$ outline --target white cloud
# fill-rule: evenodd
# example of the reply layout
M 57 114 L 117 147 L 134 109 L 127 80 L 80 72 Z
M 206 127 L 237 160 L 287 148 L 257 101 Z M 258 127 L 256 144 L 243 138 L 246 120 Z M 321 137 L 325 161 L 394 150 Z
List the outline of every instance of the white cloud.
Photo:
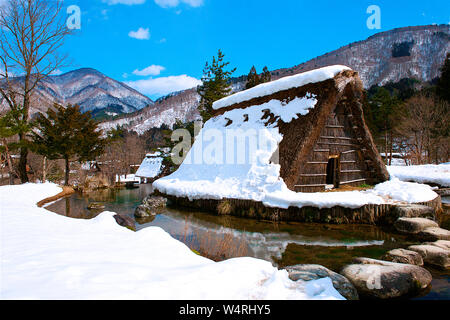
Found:
M 163 8 L 167 8 L 176 7 L 181 3 L 184 3 L 192 7 L 199 7 L 203 5 L 204 1 L 205 0 L 154 0 L 156 4 Z
M 64 73 L 59 69 L 54 70 L 51 74 L 52 75 L 60 75 Z
M 146 2 L 146 0 L 102 0 L 102 2 L 106 3 L 109 5 L 123 4 L 126 5 L 137 5 L 142 4 Z
M 204 1 L 205 0 L 180 0 L 183 2 L 193 7 L 198 7 L 203 5 Z
M 174 7 L 178 6 L 179 4 L 179 0 L 155 0 L 155 3 L 161 7 L 165 8 Z
M 173 92 L 192 88 L 198 86 L 203 82 L 195 78 L 185 75 L 180 75 L 178 76 L 172 76 L 156 78 L 152 78 L 144 80 L 132 81 L 126 82 L 126 84 L 144 94 L 149 95 L 166 95 Z
M 152 65 L 148 67 L 141 70 L 136 69 L 136 70 L 133 71 L 133 74 L 140 76 L 155 76 L 160 75 L 161 71 L 165 70 L 165 67 L 157 65 Z
M 150 35 L 149 28 L 145 28 L 145 29 L 141 27 L 136 31 L 130 31 L 128 35 L 129 35 L 129 37 L 141 40 L 146 40 L 150 39 Z

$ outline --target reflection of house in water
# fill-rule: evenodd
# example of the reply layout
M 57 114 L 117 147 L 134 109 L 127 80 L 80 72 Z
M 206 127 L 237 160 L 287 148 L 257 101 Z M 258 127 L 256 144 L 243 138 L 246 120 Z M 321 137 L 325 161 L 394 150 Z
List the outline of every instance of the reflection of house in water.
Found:
M 140 183 L 148 183 L 153 181 L 160 173 L 163 167 L 162 163 L 163 159 L 161 152 L 155 152 L 153 153 L 148 153 L 143 161 L 140 166 L 135 175 L 136 178 L 140 178 Z

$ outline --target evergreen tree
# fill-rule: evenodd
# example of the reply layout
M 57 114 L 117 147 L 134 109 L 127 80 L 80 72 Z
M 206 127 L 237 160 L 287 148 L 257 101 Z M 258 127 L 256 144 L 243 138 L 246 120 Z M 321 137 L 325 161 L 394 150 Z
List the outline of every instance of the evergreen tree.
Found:
M 217 60 L 214 56 L 211 65 L 207 61 L 203 72 L 202 85 L 197 88 L 197 91 L 201 98 L 199 106 L 199 110 L 204 123 L 212 116 L 212 103 L 225 97 L 231 92 L 230 83 L 231 74 L 235 72 L 236 68 L 229 71 L 224 70 L 229 64 L 229 62 L 224 62 L 224 55 L 219 48 Z
M 450 102 L 450 53 L 447 53 L 446 59 L 442 68 L 441 69 L 441 76 L 437 83 L 436 90 L 437 95 L 448 102 Z
M 252 66 L 252 67 L 247 77 L 247 81 L 245 87 L 245 89 L 248 89 L 256 86 L 261 83 L 261 81 L 257 73 L 255 66 Z
M 72 106 L 70 105 L 66 108 L 55 104 L 54 109 L 48 109 L 46 117 L 40 112 L 35 120 L 36 130 L 32 133 L 35 151 L 51 160 L 60 159 L 65 159 L 65 185 L 69 184 L 70 161 L 75 158 L 79 161 L 88 161 L 93 160 L 102 154 L 104 149 L 106 140 L 102 138 L 102 132 L 98 129 L 98 124 L 92 117 L 90 113 L 81 113 L 79 106 Z
M 18 176 L 18 174 L 13 166 L 12 162 L 11 151 L 17 151 L 20 147 L 24 145 L 24 142 L 19 140 L 19 142 L 9 139 L 16 136 L 21 132 L 29 132 L 30 128 L 29 123 L 21 121 L 17 121 L 16 113 L 19 112 L 17 109 L 7 111 L 4 115 L 0 117 L 0 152 L 4 154 L 8 167 L 9 178 L 9 182 L 11 185 L 14 184 L 14 176 Z
M 263 69 L 263 72 L 260 78 L 260 82 L 263 83 L 270 82 L 271 80 L 271 74 L 266 65 Z

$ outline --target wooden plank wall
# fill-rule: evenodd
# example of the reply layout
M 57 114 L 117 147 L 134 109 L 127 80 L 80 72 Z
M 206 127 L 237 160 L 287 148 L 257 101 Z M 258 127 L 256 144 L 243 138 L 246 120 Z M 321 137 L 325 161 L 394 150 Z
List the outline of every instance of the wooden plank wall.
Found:
M 294 191 L 303 192 L 318 192 L 325 191 L 327 166 L 330 156 L 339 155 L 340 162 L 339 175 L 340 185 L 358 186 L 364 183 L 370 183 L 370 170 L 363 154 L 364 150 L 354 133 L 352 115 L 347 109 L 344 104 L 340 104 L 328 118 L 319 138 L 314 147 L 310 152 L 300 174 L 299 180 Z

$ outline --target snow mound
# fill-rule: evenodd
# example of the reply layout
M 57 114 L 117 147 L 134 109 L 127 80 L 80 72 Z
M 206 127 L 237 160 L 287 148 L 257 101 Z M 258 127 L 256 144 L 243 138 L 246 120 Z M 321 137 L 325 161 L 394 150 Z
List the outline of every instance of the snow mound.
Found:
M 403 181 L 412 181 L 422 183 L 430 183 L 439 185 L 443 187 L 450 187 L 450 166 L 449 162 L 444 164 L 434 165 L 429 164 L 427 165 L 398 166 L 388 166 L 387 168 L 391 176 L 396 177 Z
M 114 213 L 105 212 L 91 220 L 73 219 L 58 215 L 36 206 L 35 202 L 62 191 L 58 186 L 47 183 L 0 187 L 1 231 L 1 250 L 0 299 L 9 299 L 171 299 L 197 300 L 204 299 L 344 299 L 333 287 L 329 278 L 306 282 L 289 280 L 287 271 L 275 269 L 270 262 L 252 258 L 237 258 L 217 263 L 195 254 L 186 246 L 158 227 L 151 227 L 135 232 L 119 226 L 113 217 Z
M 239 92 L 214 102 L 213 107 L 215 110 L 235 104 L 250 100 L 259 97 L 267 96 L 280 91 L 303 86 L 310 83 L 314 83 L 324 81 L 333 78 L 338 74 L 343 71 L 352 69 L 345 66 L 339 65 L 335 65 L 331 66 L 325 67 L 295 75 L 282 78 L 272 82 L 264 83 L 244 91 Z

